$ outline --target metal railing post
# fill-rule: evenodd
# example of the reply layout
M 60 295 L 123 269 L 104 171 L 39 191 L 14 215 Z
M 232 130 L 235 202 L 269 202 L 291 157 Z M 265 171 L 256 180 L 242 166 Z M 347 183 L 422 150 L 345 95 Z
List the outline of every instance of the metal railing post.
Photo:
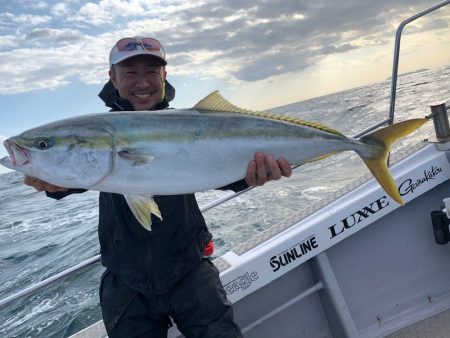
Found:
M 394 55 L 392 72 L 391 83 L 391 92 L 390 107 L 389 114 L 390 124 L 393 124 L 394 120 L 395 103 L 396 97 L 396 92 L 398 72 L 399 57 L 401 37 L 403 29 L 406 25 L 415 20 L 425 15 L 446 5 L 450 4 L 450 0 L 446 0 L 420 12 L 413 16 L 405 20 L 401 23 L 397 29 L 396 34 L 394 50 Z

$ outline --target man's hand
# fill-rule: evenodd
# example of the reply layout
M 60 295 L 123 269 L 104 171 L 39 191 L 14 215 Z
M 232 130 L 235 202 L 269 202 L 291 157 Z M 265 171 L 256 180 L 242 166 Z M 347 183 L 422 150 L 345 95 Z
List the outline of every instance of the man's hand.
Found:
M 34 188 L 38 191 L 40 192 L 45 191 L 53 193 L 56 192 L 64 191 L 68 191 L 68 189 L 50 184 L 37 178 L 34 178 L 29 176 L 25 176 L 24 180 L 24 184 L 30 186 Z
M 286 159 L 282 157 L 277 160 L 274 159 L 273 156 L 267 155 L 260 153 L 256 153 L 253 160 L 248 164 L 247 174 L 245 178 L 246 183 L 250 186 L 262 186 L 267 182 L 273 180 L 279 180 L 282 176 L 289 177 L 292 173 L 292 169 L 290 165 Z

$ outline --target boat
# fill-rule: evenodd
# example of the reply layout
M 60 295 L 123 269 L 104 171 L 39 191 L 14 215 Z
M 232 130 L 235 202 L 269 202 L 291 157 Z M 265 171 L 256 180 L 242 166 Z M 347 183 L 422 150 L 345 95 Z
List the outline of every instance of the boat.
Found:
M 390 199 L 375 180 L 369 174 L 358 177 L 350 184 L 285 219 L 214 260 L 214 264 L 219 268 L 222 282 L 234 309 L 235 317 L 246 338 L 341 337 L 450 337 L 450 247 L 448 243 L 450 239 L 450 129 L 446 103 L 442 101 L 432 105 L 428 118 L 434 122 L 435 135 L 391 156 L 389 166 L 405 202 L 403 207 Z M 443 1 L 403 21 L 397 28 L 391 84 L 391 100 L 389 117 L 353 136 L 360 137 L 381 126 L 394 123 L 395 102 L 401 33 L 407 24 L 450 3 Z M 97 256 L 38 284 L 0 301 L 3 306 L 98 261 Z M 72 338 L 107 337 L 101 321 L 75 334 Z M 240 193 L 225 197 L 203 208 L 203 212 L 236 196 Z M 175 326 L 168 333 L 169 338 L 183 337 Z

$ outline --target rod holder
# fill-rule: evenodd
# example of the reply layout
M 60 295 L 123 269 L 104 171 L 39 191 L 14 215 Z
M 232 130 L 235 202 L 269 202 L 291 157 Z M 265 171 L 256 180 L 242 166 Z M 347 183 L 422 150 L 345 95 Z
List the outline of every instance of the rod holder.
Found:
M 443 102 L 438 104 L 430 106 L 432 114 L 427 117 L 431 117 L 433 120 L 436 136 L 439 141 L 445 141 L 450 139 L 450 128 L 447 111 L 446 104 L 447 103 Z

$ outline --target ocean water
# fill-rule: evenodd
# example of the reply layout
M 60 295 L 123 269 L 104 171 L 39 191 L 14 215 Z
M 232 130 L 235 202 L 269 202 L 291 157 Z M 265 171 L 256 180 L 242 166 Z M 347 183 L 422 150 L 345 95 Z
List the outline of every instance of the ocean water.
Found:
M 22 184 L 23 176 L 17 172 L 0 175 L 0 299 L 51 276 L 99 253 L 97 233 L 98 193 L 92 192 L 71 196 L 58 202 Z M 215 256 L 219 256 L 260 232 L 317 201 L 333 191 L 347 184 L 367 171 L 359 157 L 353 152 L 345 152 L 315 163 L 305 165 L 295 170 L 291 178 L 269 183 L 205 213 L 205 217 L 215 240 L 216 246 Z M 0 309 L 0 337 L 66 337 L 101 319 L 98 296 L 98 284 L 103 269 L 99 263 Z M 389 109 L 390 81 L 385 81 L 272 109 L 272 111 L 323 123 L 348 135 L 352 135 L 387 117 Z M 429 104 L 450 100 L 450 66 L 424 70 L 399 77 L 396 110 L 396 121 L 417 117 L 424 117 L 430 113 Z M 433 134 L 433 125 L 429 124 L 397 144 L 393 151 L 397 151 L 426 138 Z M 201 206 L 229 193 L 216 191 L 196 194 Z

